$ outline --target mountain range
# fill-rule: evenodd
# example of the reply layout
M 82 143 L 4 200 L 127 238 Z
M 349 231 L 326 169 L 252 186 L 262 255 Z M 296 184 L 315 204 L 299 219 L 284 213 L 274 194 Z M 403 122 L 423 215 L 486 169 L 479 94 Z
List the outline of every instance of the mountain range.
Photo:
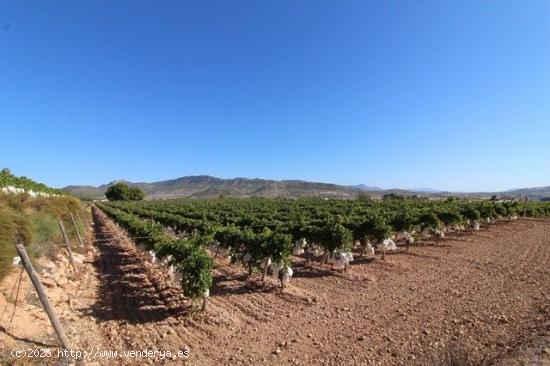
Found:
M 276 180 L 240 178 L 224 179 L 204 175 L 199 176 L 187 176 L 179 178 L 149 183 L 136 183 L 125 181 L 128 185 L 142 189 L 148 198 L 152 199 L 169 198 L 205 198 L 222 196 L 243 197 L 287 197 L 291 198 L 302 197 L 351 198 L 363 193 L 375 197 L 379 197 L 385 194 L 419 195 L 437 197 L 445 197 L 450 195 L 480 197 L 489 197 L 496 195 L 509 197 L 526 196 L 532 199 L 550 199 L 550 186 L 546 187 L 516 189 L 503 192 L 485 192 L 473 193 L 447 192 L 429 188 L 407 189 L 385 189 L 361 184 L 353 186 L 348 186 L 298 180 Z M 108 187 L 120 181 L 115 181 L 99 186 L 68 186 L 62 189 L 68 193 L 86 199 L 101 199 L 105 198 L 104 194 Z
M 150 183 L 137 183 L 122 181 L 130 186 L 142 189 L 149 198 L 177 198 L 181 197 L 198 198 L 216 197 L 221 195 L 239 197 L 250 197 L 254 196 L 263 197 L 299 197 L 308 196 L 321 197 L 352 198 L 363 191 L 359 188 L 323 183 L 309 182 L 297 180 L 284 180 L 278 181 L 274 180 L 241 178 L 227 179 L 222 179 L 210 176 L 188 176 L 180 178 Z M 104 198 L 104 193 L 108 187 L 120 181 L 114 181 L 97 187 L 91 186 L 69 186 L 62 189 L 67 192 L 81 198 L 94 199 Z

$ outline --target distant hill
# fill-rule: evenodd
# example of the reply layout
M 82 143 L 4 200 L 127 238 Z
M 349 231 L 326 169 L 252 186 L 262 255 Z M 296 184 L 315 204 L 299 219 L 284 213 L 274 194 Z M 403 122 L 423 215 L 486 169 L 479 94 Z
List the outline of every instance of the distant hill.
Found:
M 287 180 L 277 181 L 273 180 L 240 178 L 230 179 L 222 179 L 209 176 L 187 176 L 170 180 L 148 183 L 139 183 L 125 182 L 131 186 L 137 187 L 143 190 L 149 198 L 173 198 L 182 197 L 199 198 L 216 197 L 220 195 L 239 197 L 249 197 L 253 196 L 266 197 L 299 197 L 306 196 L 319 197 L 352 198 L 362 191 L 358 188 L 325 183 L 309 182 L 297 180 Z M 88 186 L 65 186 L 64 191 L 79 197 L 91 199 L 102 199 L 107 188 L 119 181 L 115 181 L 98 187 Z
M 489 198 L 493 195 L 508 197 L 526 196 L 532 199 L 541 199 L 550 197 L 550 187 L 520 189 L 503 192 L 485 192 L 471 193 L 447 192 L 426 188 L 421 188 L 413 190 L 393 189 L 385 189 L 364 185 L 346 186 L 333 184 L 303 181 L 299 180 L 284 180 L 278 181 L 274 180 L 241 178 L 223 179 L 204 175 L 202 176 L 189 176 L 168 180 L 149 183 L 135 183 L 123 181 L 131 186 L 138 187 L 144 191 L 148 198 L 203 198 L 216 197 L 222 195 L 236 197 L 288 197 L 293 198 L 302 197 L 352 198 L 360 194 L 367 194 L 373 197 L 380 197 L 385 194 L 414 195 L 445 198 L 452 195 L 466 197 Z M 114 181 L 97 187 L 91 186 L 70 186 L 63 188 L 63 191 L 82 198 L 93 199 L 105 199 L 104 193 L 108 187 L 120 181 Z
M 550 185 L 545 187 L 526 188 L 509 190 L 502 193 L 510 196 L 525 196 L 533 199 L 537 199 L 550 198 Z
M 383 191 L 384 189 L 378 187 L 368 186 L 364 184 L 360 184 L 353 186 L 353 187 L 358 189 L 362 191 L 368 191 L 372 192 L 377 191 Z

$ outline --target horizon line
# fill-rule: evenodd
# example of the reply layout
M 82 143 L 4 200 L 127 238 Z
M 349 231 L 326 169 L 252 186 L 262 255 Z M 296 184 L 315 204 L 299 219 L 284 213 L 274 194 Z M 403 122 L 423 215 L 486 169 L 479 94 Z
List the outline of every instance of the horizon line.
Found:
M 372 189 L 365 190 L 365 192 L 388 191 L 396 190 L 405 191 L 416 193 L 437 194 L 452 193 L 463 194 L 504 193 L 517 190 L 542 188 L 549 187 L 544 185 L 532 186 L 527 186 L 519 188 L 509 188 L 501 190 L 452 190 L 427 187 L 411 188 L 405 188 L 397 186 L 389 188 L 380 185 L 360 183 L 356 184 L 343 184 L 324 181 L 310 180 L 296 178 L 294 179 L 278 179 L 254 177 L 255 178 L 239 176 L 229 178 L 223 178 L 208 174 L 198 174 L 194 175 L 184 175 L 179 177 L 148 181 L 133 181 L 125 179 L 113 179 L 106 183 L 102 183 L 98 185 L 86 184 L 71 184 L 57 188 L 62 189 L 69 187 L 91 187 L 98 188 L 103 185 L 107 185 L 112 183 L 121 181 L 133 184 L 151 184 L 173 180 L 192 177 L 205 177 L 223 180 L 235 180 L 239 179 L 254 180 L 264 180 L 278 182 L 284 182 L 295 181 L 309 183 L 315 183 L 335 185 L 342 187 L 354 188 L 359 189 L 358 186 L 364 186 Z

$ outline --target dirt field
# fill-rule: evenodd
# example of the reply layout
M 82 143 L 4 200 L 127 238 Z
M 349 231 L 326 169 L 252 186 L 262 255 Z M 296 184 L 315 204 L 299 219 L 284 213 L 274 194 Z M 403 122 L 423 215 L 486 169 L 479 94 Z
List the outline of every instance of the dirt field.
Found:
M 190 352 L 186 365 L 260 364 L 341 365 L 379 364 L 383 365 L 438 364 L 451 353 L 459 358 L 465 355 L 476 364 L 483 359 L 490 364 L 548 364 L 550 359 L 548 337 L 550 330 L 550 220 L 526 220 L 494 225 L 484 231 L 446 239 L 440 247 L 432 243 L 412 247 L 410 252 L 388 255 L 386 261 L 357 259 L 347 272 L 341 273 L 313 264 L 310 268 L 295 258 L 295 276 L 283 293 L 272 278 L 263 289 L 260 285 L 260 273 L 247 280 L 244 270 L 219 262 L 215 272 L 215 282 L 206 314 L 192 314 L 190 304 L 180 296 L 177 284 L 170 284 L 158 266 L 149 263 L 146 255 L 138 251 L 121 230 L 101 213 L 95 212 L 95 249 L 88 252 L 87 260 L 79 272 L 82 292 L 69 306 L 75 319 L 68 323 L 68 332 L 78 348 L 111 350 L 152 349 Z M 112 359 L 111 364 L 153 362 L 146 359 Z M 97 360 L 86 363 L 107 364 L 109 359 Z

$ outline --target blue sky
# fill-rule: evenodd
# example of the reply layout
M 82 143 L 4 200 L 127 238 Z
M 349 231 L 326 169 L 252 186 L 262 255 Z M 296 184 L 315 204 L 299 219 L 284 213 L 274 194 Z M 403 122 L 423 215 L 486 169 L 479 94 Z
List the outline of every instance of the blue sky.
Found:
M 151 181 L 205 173 L 223 178 L 252 177 L 313 180 L 343 184 L 363 184 L 387 187 L 424 187 L 468 191 L 550 185 L 550 1 L 514 1 L 233 1 L 30 1 L 0 2 L 0 166 L 55 186 L 74 184 L 100 184 L 116 179 Z

